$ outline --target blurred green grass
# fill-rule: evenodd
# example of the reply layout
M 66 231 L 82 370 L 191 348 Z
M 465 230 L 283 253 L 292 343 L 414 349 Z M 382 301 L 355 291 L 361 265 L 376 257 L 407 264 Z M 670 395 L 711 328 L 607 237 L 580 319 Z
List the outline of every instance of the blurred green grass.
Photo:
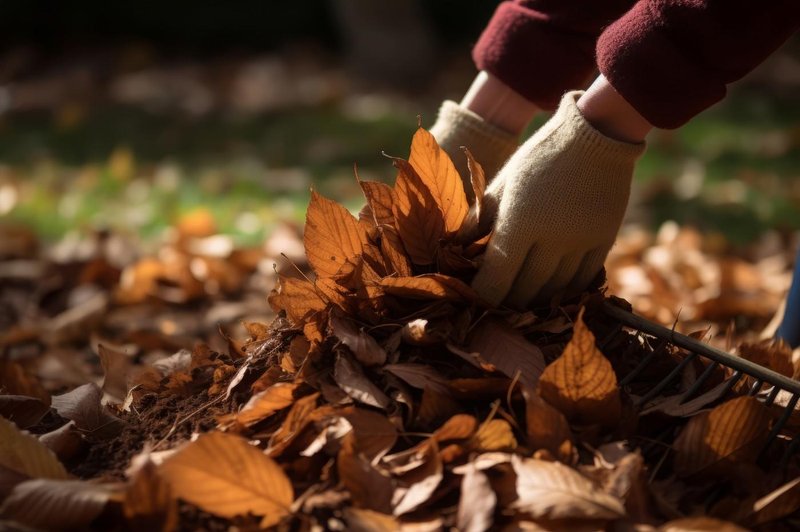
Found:
M 302 220 L 310 186 L 356 210 L 362 202 L 352 172 L 356 163 L 363 179 L 393 180 L 393 167 L 381 152 L 406 157 L 419 112 L 431 122 L 436 113 L 432 103 L 396 105 L 389 98 L 370 113 L 357 113 L 345 101 L 260 115 L 211 114 L 203 117 L 151 113 L 142 109 L 118 105 L 87 109 L 70 107 L 53 112 L 16 114 L 0 118 L 0 217 L 30 225 L 46 239 L 57 239 L 69 230 L 101 227 L 138 233 L 147 239 L 158 235 L 183 213 L 202 207 L 213 213 L 221 230 L 245 244 L 259 242 L 280 219 Z M 791 98 L 741 90 L 677 131 L 657 131 L 649 138 L 649 149 L 637 167 L 638 194 L 653 226 L 670 219 L 723 233 L 732 242 L 744 244 L 770 228 L 791 231 L 800 229 L 800 110 Z

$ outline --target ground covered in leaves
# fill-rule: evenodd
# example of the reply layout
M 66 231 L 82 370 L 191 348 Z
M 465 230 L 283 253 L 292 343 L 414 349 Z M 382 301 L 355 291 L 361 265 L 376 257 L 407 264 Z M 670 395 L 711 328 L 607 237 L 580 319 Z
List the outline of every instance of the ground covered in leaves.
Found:
M 395 185 L 359 180 L 367 202 L 357 218 L 335 202 L 313 193 L 301 242 L 292 226 L 283 227 L 260 248 L 238 249 L 217 233 L 212 219 L 201 211 L 184 218 L 160 249 L 140 257 L 137 246 L 113 234 L 99 234 L 42 252 L 33 236 L 22 228 L 3 228 L 0 270 L 0 384 L 0 519 L 8 529 L 195 530 L 277 528 L 291 530 L 687 530 L 794 529 L 800 502 L 800 461 L 787 450 L 800 420 L 793 414 L 773 443 L 764 447 L 771 429 L 792 399 L 765 389 L 748 396 L 753 381 L 745 377 L 728 389 L 730 370 L 696 359 L 680 367 L 680 376 L 663 389 L 656 385 L 685 359 L 686 353 L 619 326 L 601 310 L 607 302 L 628 309 L 626 301 L 606 294 L 602 277 L 581 297 L 525 312 L 488 308 L 468 286 L 489 235 L 465 239 L 465 229 L 480 208 L 485 183 L 479 164 L 472 159 L 472 206 L 450 161 L 424 129 L 416 131 L 408 160 L 392 159 L 398 172 Z M 670 324 L 681 313 L 681 326 L 787 376 L 797 377 L 800 368 L 788 348 L 743 339 L 742 329 L 760 330 L 769 320 L 788 284 L 789 254 L 784 241 L 763 242 L 747 260 L 711 253 L 715 248 L 693 231 L 667 225 L 658 235 L 625 234 L 609 259 L 608 286 L 645 315 Z M 683 402 L 681 397 L 705 373 L 712 375 Z M 655 361 L 632 378 L 630 373 L 645 356 Z M 272 264 L 277 263 L 278 284 L 271 292 Z

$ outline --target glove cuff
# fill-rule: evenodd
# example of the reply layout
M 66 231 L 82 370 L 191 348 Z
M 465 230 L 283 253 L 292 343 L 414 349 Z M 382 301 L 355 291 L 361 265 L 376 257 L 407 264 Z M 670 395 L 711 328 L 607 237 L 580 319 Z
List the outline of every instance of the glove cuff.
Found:
M 488 123 L 475 113 L 450 100 L 445 100 L 439 110 L 436 122 L 430 130 L 440 145 L 450 156 L 462 177 L 467 193 L 471 194 L 471 189 L 465 155 L 461 152 L 461 146 L 466 146 L 484 170 L 487 179 L 491 179 L 511 155 L 518 147 L 518 137 Z
M 558 109 L 550 122 L 556 127 L 566 127 L 572 134 L 575 142 L 580 144 L 586 156 L 591 157 L 599 162 L 606 162 L 612 164 L 632 164 L 642 155 L 646 147 L 646 142 L 630 143 L 610 138 L 599 131 L 587 121 L 578 108 L 577 101 L 586 91 L 570 91 L 563 95 Z

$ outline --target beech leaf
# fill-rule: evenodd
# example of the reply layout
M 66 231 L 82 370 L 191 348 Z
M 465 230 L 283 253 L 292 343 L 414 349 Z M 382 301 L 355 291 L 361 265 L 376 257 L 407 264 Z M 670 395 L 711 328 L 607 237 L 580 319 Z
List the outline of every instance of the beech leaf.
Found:
M 364 229 L 352 215 L 341 205 L 320 195 L 316 191 L 312 191 L 311 200 L 307 209 L 305 230 L 303 240 L 309 262 L 318 276 L 327 277 L 335 275 L 346 265 L 348 261 L 353 262 L 362 252 L 362 247 L 366 240 L 366 234 Z
M 560 357 L 548 366 L 544 371 L 539 382 L 538 390 L 541 397 L 551 405 L 560 411 L 573 423 L 586 424 L 596 424 L 611 427 L 618 423 L 621 415 L 621 405 L 616 376 L 611 365 L 595 345 L 595 337 L 582 320 L 583 309 L 575 322 L 573 335 Z
M 253 395 L 239 412 L 227 418 L 240 424 L 246 427 L 251 426 L 288 407 L 294 402 L 294 392 L 297 388 L 299 384 L 282 382 L 273 385 L 263 391 Z
M 491 528 L 493 521 L 493 515 L 497 499 L 486 475 L 477 469 L 474 465 L 470 464 L 462 479 L 461 486 L 461 496 L 459 500 L 457 515 L 457 527 L 460 532 L 482 532 Z
M 75 480 L 34 479 L 23 482 L 16 486 L 0 507 L 0 516 L 34 528 L 50 530 L 83 529 L 100 515 L 114 492 L 111 486 Z
M 343 344 L 347 346 L 359 362 L 367 366 L 384 365 L 387 355 L 385 350 L 381 347 L 373 337 L 362 330 L 358 330 L 350 321 L 338 316 L 333 316 L 330 321 L 331 328 L 333 333 Z
M 275 525 L 289 515 L 294 496 L 292 485 L 280 466 L 262 452 L 239 437 L 219 432 L 211 432 L 200 436 L 174 454 L 161 465 L 159 472 L 168 482 L 173 496 L 183 499 L 210 513 L 224 517 L 232 517 L 249 513 L 264 517 L 261 523 L 262 528 Z
M 427 265 L 434 264 L 439 247 L 439 242 L 445 232 L 445 225 L 442 213 L 430 189 L 408 162 L 401 159 L 394 159 L 393 164 L 398 170 L 398 175 L 394 186 L 395 200 L 393 207 L 395 222 L 399 235 L 412 262 L 418 265 Z
M 61 480 L 69 478 L 64 466 L 58 461 L 53 452 L 32 435 L 21 431 L 12 423 L 4 418 L 0 418 L 0 466 L 30 478 L 43 478 Z
M 337 357 L 334 369 L 334 379 L 339 387 L 349 396 L 353 399 L 368 405 L 384 409 L 388 407 L 390 403 L 389 399 L 380 388 L 373 383 L 364 373 L 357 363 L 346 356 L 341 354 Z
M 372 181 L 358 181 L 370 208 L 370 213 L 373 218 L 372 221 L 379 227 L 385 225 L 394 227 L 394 221 L 393 206 L 395 201 L 394 194 L 394 190 L 388 185 L 384 183 Z
M 124 428 L 124 422 L 108 412 L 101 402 L 103 395 L 102 390 L 93 383 L 88 383 L 64 394 L 52 397 L 52 407 L 64 418 L 74 421 L 77 427 L 86 433 L 91 440 L 105 440 L 115 436 Z
M 520 332 L 501 320 L 494 318 L 487 318 L 482 320 L 476 325 L 470 338 L 468 348 L 469 352 L 477 352 L 483 360 L 493 365 L 501 372 L 510 378 L 515 378 L 519 371 L 519 381 L 526 387 L 534 389 L 546 366 L 543 353 L 539 348 L 527 340 Z
M 127 489 L 124 496 L 122 507 L 123 513 L 133 529 L 161 530 L 163 532 L 169 532 L 175 529 L 178 523 L 178 514 L 176 501 L 171 495 L 169 486 L 166 482 L 158 473 L 156 465 L 148 457 L 143 465 L 139 468 Z
M 387 277 L 380 280 L 379 284 L 389 294 L 415 299 L 446 299 L 454 301 L 472 301 L 477 299 L 477 294 L 467 285 L 458 279 L 440 274 L 428 274 L 412 277 Z

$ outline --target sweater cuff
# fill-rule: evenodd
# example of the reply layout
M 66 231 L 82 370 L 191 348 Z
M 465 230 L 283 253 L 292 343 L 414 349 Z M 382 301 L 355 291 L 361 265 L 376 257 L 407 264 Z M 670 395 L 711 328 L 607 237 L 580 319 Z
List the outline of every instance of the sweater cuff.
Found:
M 681 126 L 703 110 L 724 98 L 727 90 L 724 81 L 715 77 L 713 72 L 702 68 L 670 38 L 668 31 L 649 7 L 650 2 L 638 2 L 631 10 L 602 33 L 597 44 L 597 63 L 600 71 L 614 88 L 649 122 L 658 128 L 673 129 Z
M 583 86 L 594 69 L 593 38 L 578 38 L 571 32 L 566 32 L 552 26 L 545 15 L 525 6 L 510 2 L 502 2 L 498 8 L 473 49 L 472 55 L 477 69 L 489 72 L 515 91 L 542 109 L 551 110 L 556 107 L 562 94 L 569 89 Z

